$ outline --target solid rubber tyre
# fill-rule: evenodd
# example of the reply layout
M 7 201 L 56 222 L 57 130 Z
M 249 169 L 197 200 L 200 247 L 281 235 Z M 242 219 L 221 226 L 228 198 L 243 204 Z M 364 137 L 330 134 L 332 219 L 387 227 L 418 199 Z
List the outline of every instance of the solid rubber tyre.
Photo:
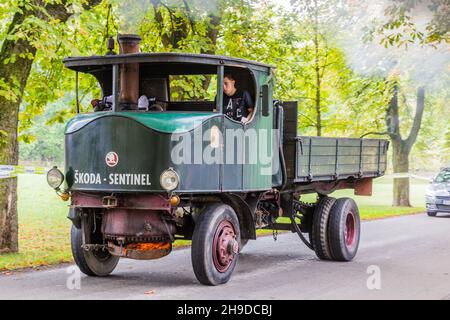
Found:
M 96 252 L 92 251 L 87 251 L 82 248 L 82 230 L 77 228 L 72 224 L 71 235 L 71 245 L 72 253 L 74 260 L 76 264 L 79 268 L 81 272 L 89 276 L 104 277 L 109 275 L 116 267 L 118 263 L 120 258 L 112 255 L 106 251 L 101 251 Z
M 358 207 L 353 199 L 349 198 L 339 198 L 335 203 L 330 213 L 328 228 L 330 250 L 333 260 L 338 261 L 350 261 L 355 257 L 358 250 L 360 238 L 360 219 Z
M 228 282 L 233 272 L 237 262 L 239 254 L 240 235 L 239 222 L 237 216 L 234 211 L 230 206 L 219 203 L 213 204 L 201 213 L 197 220 L 193 234 L 191 252 L 191 257 L 194 273 L 199 282 L 205 285 L 215 286 Z M 234 254 L 231 253 L 227 256 L 232 257 L 230 262 L 223 267 L 218 265 L 217 259 L 218 253 L 218 245 L 215 245 L 216 241 L 224 231 L 220 228 L 225 224 L 228 231 L 232 228 L 234 237 L 229 243 L 234 243 Z M 218 268 L 222 267 L 222 271 Z
M 336 199 L 331 197 L 322 197 L 318 203 L 313 216 L 313 224 L 311 236 L 312 245 L 316 254 L 319 259 L 324 260 L 332 260 L 332 257 L 329 245 L 329 241 L 328 226 L 330 214 Z

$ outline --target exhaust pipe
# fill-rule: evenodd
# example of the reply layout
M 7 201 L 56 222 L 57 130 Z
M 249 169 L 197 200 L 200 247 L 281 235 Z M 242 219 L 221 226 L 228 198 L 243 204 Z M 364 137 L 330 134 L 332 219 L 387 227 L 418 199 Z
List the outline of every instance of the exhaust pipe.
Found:
M 139 63 L 129 63 L 120 65 L 120 105 L 122 110 L 137 110 L 139 95 Z M 118 35 L 119 49 L 119 54 L 132 54 L 139 53 L 140 49 L 139 45 L 141 40 L 140 36 L 129 34 Z

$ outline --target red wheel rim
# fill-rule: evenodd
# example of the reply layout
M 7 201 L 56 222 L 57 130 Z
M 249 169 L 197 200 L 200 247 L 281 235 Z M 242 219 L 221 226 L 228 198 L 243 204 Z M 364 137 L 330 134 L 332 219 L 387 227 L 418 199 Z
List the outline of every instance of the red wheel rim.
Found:
M 214 266 L 219 272 L 223 273 L 227 271 L 230 267 L 233 261 L 235 256 L 239 251 L 239 246 L 236 240 L 236 235 L 234 227 L 232 223 L 227 220 L 223 220 L 219 225 L 216 230 L 213 241 L 212 253 Z
M 346 220 L 345 229 L 344 231 L 345 243 L 347 247 L 351 247 L 354 244 L 356 236 L 356 227 L 355 218 L 353 212 L 349 212 L 347 215 Z

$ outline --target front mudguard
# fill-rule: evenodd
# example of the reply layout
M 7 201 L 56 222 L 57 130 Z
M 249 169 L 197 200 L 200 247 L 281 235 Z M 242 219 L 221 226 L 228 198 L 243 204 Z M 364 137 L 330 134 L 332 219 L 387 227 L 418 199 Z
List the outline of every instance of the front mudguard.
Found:
M 76 208 L 70 208 L 67 217 L 77 229 L 81 229 L 81 211 Z

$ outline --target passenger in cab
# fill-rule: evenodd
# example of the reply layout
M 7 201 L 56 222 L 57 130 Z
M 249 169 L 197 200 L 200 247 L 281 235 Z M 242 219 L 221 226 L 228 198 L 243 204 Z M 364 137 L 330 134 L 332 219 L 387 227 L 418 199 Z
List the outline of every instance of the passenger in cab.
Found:
M 251 96 L 249 92 L 245 90 L 240 90 L 236 88 L 236 81 L 234 77 L 230 74 L 226 74 L 224 77 L 223 90 L 224 93 L 223 98 L 223 111 L 225 115 L 234 120 L 245 124 L 251 120 L 254 112 L 254 105 Z

